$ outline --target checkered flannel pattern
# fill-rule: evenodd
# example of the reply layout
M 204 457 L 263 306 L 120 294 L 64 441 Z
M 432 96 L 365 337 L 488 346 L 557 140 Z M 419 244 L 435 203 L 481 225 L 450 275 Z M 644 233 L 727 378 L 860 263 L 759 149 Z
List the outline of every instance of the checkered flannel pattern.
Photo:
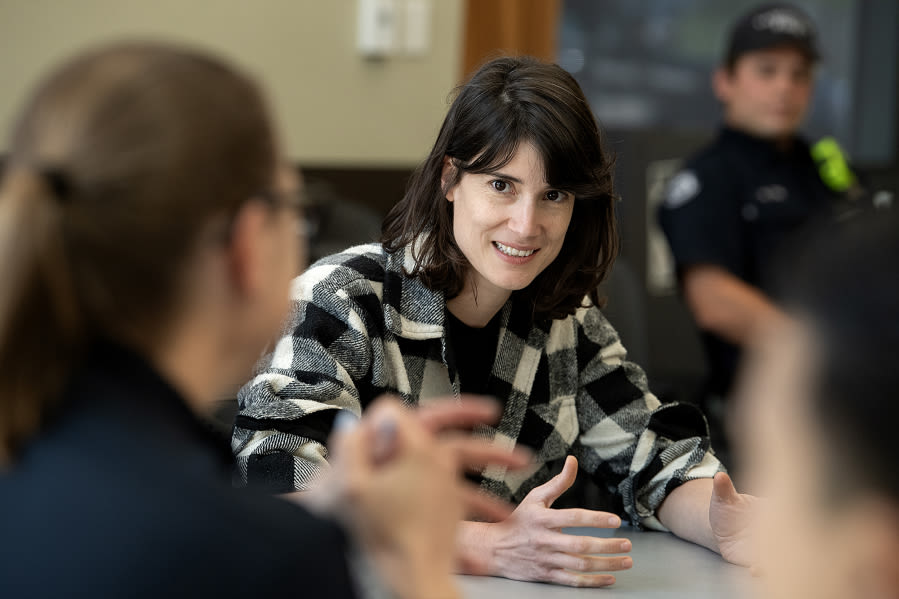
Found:
M 303 490 L 324 466 L 328 456 L 326 442 L 335 414 L 342 408 L 358 415 L 380 393 L 398 394 L 409 405 L 459 396 L 459 380 L 454 365 L 453 351 L 444 332 L 444 294 L 427 289 L 420 281 L 403 273 L 413 268 L 411 247 L 391 255 L 376 244 L 355 247 L 318 261 L 293 283 L 293 311 L 274 350 L 260 362 L 258 374 L 241 389 L 232 443 L 243 483 L 264 485 L 274 491 Z M 550 477 L 549 464 L 569 454 L 577 456 L 581 468 L 622 500 L 627 516 L 637 525 L 662 528 L 654 513 L 669 492 L 687 479 L 711 477 L 722 467 L 710 450 L 705 419 L 692 405 L 661 403 L 647 388 L 646 376 L 638 366 L 625 360 L 625 351 L 616 333 L 597 307 L 584 307 L 573 316 L 534 326 L 529 307 L 512 297 L 503 309 L 496 359 L 488 383 L 488 393 L 505 403 L 500 423 L 482 430 L 501 448 L 523 443 L 536 451 L 536 464 L 523 472 L 488 466 L 482 473 L 484 489 L 516 502 Z

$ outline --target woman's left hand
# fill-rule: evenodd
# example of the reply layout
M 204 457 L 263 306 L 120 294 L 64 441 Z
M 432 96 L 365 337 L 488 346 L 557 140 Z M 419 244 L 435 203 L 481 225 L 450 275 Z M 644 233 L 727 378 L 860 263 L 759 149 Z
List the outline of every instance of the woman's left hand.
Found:
M 757 497 L 737 492 L 730 477 L 725 473 L 720 472 L 714 476 L 713 487 L 709 508 L 709 523 L 720 553 L 728 562 L 743 566 L 751 566 L 756 564 L 757 560 L 753 539 L 755 520 L 760 505 Z

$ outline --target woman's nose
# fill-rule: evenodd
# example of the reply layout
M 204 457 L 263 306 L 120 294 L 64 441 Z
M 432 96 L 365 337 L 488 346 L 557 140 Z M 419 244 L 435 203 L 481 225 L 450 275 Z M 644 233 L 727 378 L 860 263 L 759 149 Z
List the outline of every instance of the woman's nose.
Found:
M 531 198 L 521 198 L 512 208 L 512 213 L 509 220 L 509 228 L 515 233 L 523 237 L 530 237 L 536 235 L 539 229 L 539 215 L 536 201 Z

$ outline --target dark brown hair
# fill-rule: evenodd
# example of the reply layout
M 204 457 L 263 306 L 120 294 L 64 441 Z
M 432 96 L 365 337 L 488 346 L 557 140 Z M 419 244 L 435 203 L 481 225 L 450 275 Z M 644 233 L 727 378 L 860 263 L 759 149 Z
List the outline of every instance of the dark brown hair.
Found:
M 212 221 L 235 213 L 242 203 L 271 184 L 278 156 L 267 109 L 255 84 L 229 66 L 197 52 L 154 43 L 116 45 L 87 52 L 63 65 L 37 88 L 16 125 L 0 193 L 0 368 L 0 462 L 11 459 L 17 447 L 37 429 L 92 337 L 105 336 L 145 349 L 159 342 L 176 307 L 185 262 Z
M 613 161 L 602 145 L 600 130 L 580 86 L 571 75 L 558 66 L 527 57 L 495 59 L 485 64 L 458 90 L 428 158 L 414 171 L 405 195 L 386 216 L 382 231 L 382 243 L 389 252 L 415 242 L 418 249 L 413 274 L 430 287 L 454 298 L 462 289 L 469 264 L 454 240 L 452 221 L 452 204 L 445 199 L 447 191 L 459 181 L 464 173 L 491 173 L 509 162 L 522 142 L 530 142 L 542 156 L 547 184 L 574 194 L 576 199 L 572 218 L 559 256 L 521 293 L 529 298 L 536 318 L 562 318 L 580 308 L 586 295 L 599 305 L 598 284 L 605 278 L 618 253 L 618 238 L 614 210 L 615 199 L 612 176 Z M 455 175 L 442 186 L 441 177 L 445 156 L 455 160 Z

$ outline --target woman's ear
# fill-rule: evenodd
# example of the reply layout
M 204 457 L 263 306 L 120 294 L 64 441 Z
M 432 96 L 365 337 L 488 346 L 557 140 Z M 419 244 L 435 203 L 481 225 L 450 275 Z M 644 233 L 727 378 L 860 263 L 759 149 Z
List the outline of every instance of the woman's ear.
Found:
M 447 189 L 448 182 L 452 180 L 456 175 L 456 167 L 453 161 L 453 159 L 448 156 L 444 156 L 441 177 L 441 189 L 446 190 L 446 199 L 451 202 L 453 202 L 453 194 L 455 186 L 451 188 Z

